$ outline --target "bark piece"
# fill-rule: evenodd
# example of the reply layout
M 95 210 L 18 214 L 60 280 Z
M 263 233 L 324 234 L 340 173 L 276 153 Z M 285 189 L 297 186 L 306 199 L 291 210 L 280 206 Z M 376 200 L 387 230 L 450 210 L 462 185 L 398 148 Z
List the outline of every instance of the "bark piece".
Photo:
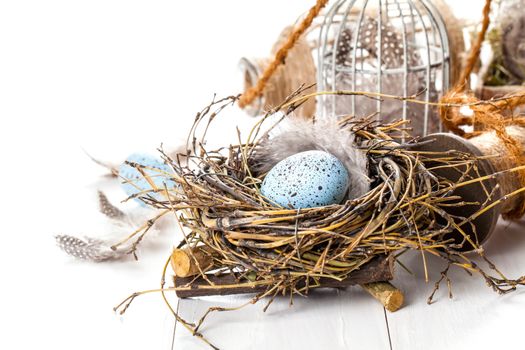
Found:
M 400 309 L 403 304 L 404 300 L 404 296 L 401 291 L 391 284 L 391 283 L 383 281 L 375 282 L 363 284 L 362 287 L 384 306 L 389 312 L 394 312 Z
M 200 274 L 199 268 L 204 272 L 213 265 L 213 252 L 210 248 L 203 246 L 200 247 L 179 249 L 174 249 L 171 256 L 171 265 L 177 277 L 187 277 Z
M 212 285 L 200 276 L 198 277 L 188 277 L 176 276 L 175 281 L 176 293 L 179 298 L 194 297 L 217 295 L 225 295 L 255 293 L 260 293 L 266 291 L 269 286 L 260 281 L 253 282 L 246 280 L 239 281 L 234 275 L 228 274 L 217 276 L 211 274 L 206 277 L 214 284 Z M 339 281 L 329 278 L 320 278 L 320 285 L 314 288 L 344 288 L 353 285 L 392 280 L 393 278 L 393 261 L 392 257 L 386 256 L 380 256 L 373 259 L 358 270 L 354 271 L 350 276 L 343 280 Z M 296 286 L 299 288 L 305 286 L 300 284 Z

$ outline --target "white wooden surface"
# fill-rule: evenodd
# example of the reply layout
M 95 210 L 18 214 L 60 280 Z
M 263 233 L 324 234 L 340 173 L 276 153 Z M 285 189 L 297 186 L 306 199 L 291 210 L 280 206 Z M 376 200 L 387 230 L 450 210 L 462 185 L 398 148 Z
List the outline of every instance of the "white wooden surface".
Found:
M 399 270 L 396 283 L 407 294 L 407 306 L 398 312 L 388 315 L 393 349 L 415 348 L 438 349 L 486 349 L 494 347 L 509 347 L 518 345 L 517 336 L 520 332 L 520 321 L 525 303 L 525 290 L 521 289 L 517 291 L 503 296 L 495 293 L 484 284 L 483 280 L 476 276 L 470 277 L 460 270 L 450 274 L 453 281 L 452 289 L 454 296 L 453 300 L 448 300 L 446 284 L 442 285 L 437 295 L 440 299 L 429 307 L 425 302 L 433 287 L 433 283 L 425 286 L 420 254 L 410 257 L 408 264 L 417 274 L 415 278 Z M 493 238 L 486 246 L 486 255 L 509 277 L 516 278 L 525 274 L 525 226 L 525 222 L 510 224 L 500 221 Z M 440 268 L 432 268 L 432 280 L 439 278 Z M 431 263 L 437 262 L 434 258 Z
M 65 0 L 0 2 L 0 181 L 2 198 L 0 268 L 3 283 L 0 292 L 0 349 L 202 349 L 204 345 L 175 323 L 158 294 L 139 297 L 124 316 L 116 315 L 111 308 L 132 292 L 159 286 L 161 268 L 172 245 L 181 238 L 173 228 L 145 245 L 138 261 L 96 264 L 75 261 L 58 251 L 51 236 L 58 233 L 90 234 L 107 230 L 96 211 L 95 190 L 112 186 L 97 181 L 104 172 L 83 155 L 82 147 L 98 158 L 119 162 L 132 151 L 153 151 L 162 141 L 167 147 L 179 144 L 198 109 L 208 102 L 215 91 L 220 96 L 239 92 L 241 80 L 235 66 L 240 56 L 264 56 L 282 28 L 311 6 L 312 1 L 160 1 L 98 0 L 87 2 Z M 430 307 L 425 302 L 434 285 L 423 283 L 420 256 L 416 254 L 403 259 L 416 273 L 415 277 L 398 268 L 396 284 L 406 292 L 407 306 L 395 314 L 388 314 L 359 288 L 313 294 L 307 299 L 297 298 L 290 309 L 287 299 L 277 299 L 266 313 L 262 312 L 263 303 L 236 312 L 212 314 L 202 331 L 222 349 L 386 349 L 501 348 L 521 345 L 522 311 L 525 305 L 524 290 L 500 297 L 487 288 L 480 279 L 454 272 L 454 299 L 449 301 L 443 288 L 437 295 L 438 301 Z M 512 278 L 525 272 L 525 224 L 500 225 L 495 239 L 487 246 L 487 254 Z M 177 308 L 183 316 L 194 320 L 211 305 L 233 306 L 243 302 L 243 296 L 180 301 Z M 226 142 L 234 137 L 233 125 L 251 123 L 240 111 L 232 111 L 214 131 L 216 142 Z M 453 2 L 461 15 L 477 17 L 482 1 Z M 438 277 L 442 266 L 430 268 L 432 280 Z M 111 199 L 118 202 L 123 194 L 112 190 Z
M 284 297 L 276 299 L 265 314 L 262 309 L 265 305 L 264 299 L 260 304 L 250 305 L 240 310 L 212 314 L 201 331 L 218 347 L 222 349 L 300 349 L 326 347 L 332 349 L 369 348 L 386 349 L 389 345 L 385 317 L 381 306 L 367 301 L 367 295 L 358 290 L 351 289 L 347 291 L 324 290 L 311 295 L 307 298 L 295 298 L 293 307 L 289 307 L 289 298 Z M 208 298 L 204 300 L 179 300 L 179 311 L 182 316 L 191 322 L 197 321 L 210 306 L 237 306 L 249 301 L 249 297 L 230 297 L 228 298 Z M 175 349 L 206 349 L 204 343 L 199 342 L 181 327 L 177 327 L 175 335 Z M 370 339 L 362 336 L 368 334 Z
M 426 284 L 420 255 L 415 253 L 401 259 L 414 275 L 398 267 L 394 284 L 404 291 L 406 298 L 406 306 L 394 313 L 385 312 L 378 303 L 357 287 L 342 292 L 328 291 L 313 294 L 306 299 L 297 298 L 293 307 L 289 308 L 287 298 L 278 299 L 264 315 L 261 311 L 263 305 L 251 306 L 242 310 L 228 313 L 218 313 L 208 319 L 202 332 L 223 349 L 265 349 L 269 348 L 310 349 L 323 347 L 334 349 L 485 349 L 492 347 L 510 347 L 519 344 L 522 314 L 525 303 L 525 289 L 501 296 L 495 293 L 477 276 L 470 277 L 462 271 L 451 271 L 453 299 L 449 299 L 446 284 L 442 284 L 432 305 L 428 305 L 426 301 L 445 266 L 441 261 L 428 257 L 431 282 Z M 508 277 L 519 277 L 525 273 L 525 223 L 511 224 L 500 222 L 493 240 L 486 246 L 487 254 Z M 218 297 L 210 300 L 194 299 L 179 300 L 179 312 L 190 321 L 198 320 L 209 306 L 232 306 L 241 304 L 246 298 Z M 204 345 L 178 326 L 175 335 L 175 349 L 205 349 Z

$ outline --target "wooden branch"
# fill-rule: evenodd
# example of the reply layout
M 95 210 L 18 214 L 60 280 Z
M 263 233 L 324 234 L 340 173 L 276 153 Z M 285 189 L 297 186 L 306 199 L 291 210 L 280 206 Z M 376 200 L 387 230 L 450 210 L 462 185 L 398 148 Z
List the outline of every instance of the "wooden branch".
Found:
M 270 286 L 263 281 L 239 281 L 234 275 L 228 274 L 217 276 L 211 274 L 206 277 L 215 285 L 211 285 L 201 277 L 185 277 L 175 276 L 176 295 L 180 298 L 195 297 L 217 295 L 228 295 L 237 294 L 260 293 L 266 291 Z M 393 279 L 393 257 L 383 256 L 375 258 L 354 272 L 347 278 L 341 281 L 336 280 L 324 277 L 319 280 L 319 286 L 309 286 L 312 288 L 344 288 L 353 285 L 385 281 Z M 295 287 L 300 288 L 305 286 L 304 282 Z
M 362 287 L 384 306 L 388 311 L 393 312 L 397 311 L 402 306 L 404 301 L 404 297 L 401 291 L 394 286 L 388 282 L 375 282 L 371 283 L 367 283 L 362 285 Z
M 213 251 L 205 246 L 200 246 L 195 248 L 174 249 L 172 253 L 170 262 L 173 270 L 177 277 L 187 277 L 197 275 L 204 272 L 212 266 L 213 262 Z

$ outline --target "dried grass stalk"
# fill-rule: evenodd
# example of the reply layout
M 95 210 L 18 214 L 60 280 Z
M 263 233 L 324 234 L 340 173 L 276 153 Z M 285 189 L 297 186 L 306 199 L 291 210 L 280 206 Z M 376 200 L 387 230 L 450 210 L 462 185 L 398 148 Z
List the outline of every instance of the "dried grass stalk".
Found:
M 350 198 L 341 204 L 314 208 L 296 209 L 273 206 L 260 194 L 259 187 L 265 175 L 254 172 L 254 165 L 268 135 L 261 125 L 269 122 L 271 115 L 279 111 L 284 113 L 283 119 L 299 105 L 289 101 L 297 97 L 297 93 L 257 122 L 246 142 L 213 151 L 205 150 L 206 132 L 221 110 L 238 101 L 236 96 L 213 102 L 197 115 L 192 132 L 188 137 L 187 152 L 174 159 L 164 154 L 164 160 L 173 166 L 176 188 L 151 190 L 165 194 L 165 200 L 155 200 L 144 194 L 150 204 L 160 209 L 174 212 L 188 233 L 179 248 L 191 250 L 197 246 L 206 246 L 212 258 L 211 266 L 201 266 L 200 276 L 211 284 L 204 271 L 214 271 L 215 275 L 223 273 L 233 274 L 240 284 L 249 281 L 264 284 L 273 295 L 280 293 L 304 294 L 323 277 L 342 281 L 375 257 L 411 249 L 420 251 L 426 265 L 426 254 L 440 256 L 451 264 L 472 271 L 480 272 L 491 286 L 502 292 L 513 289 L 520 281 L 512 281 L 499 274 L 496 279 L 484 273 L 461 251 L 461 247 L 468 243 L 482 252 L 475 238 L 465 234 L 461 226 L 472 225 L 467 218 L 453 216 L 447 213 L 447 207 L 475 205 L 452 195 L 452 190 L 464 182 L 477 182 L 466 175 L 476 168 L 478 159 L 471 155 L 454 152 L 420 152 L 413 150 L 414 141 L 401 143 L 402 137 L 411 140 L 403 122 L 384 125 L 368 120 L 355 120 L 348 118 L 340 121 L 340 127 L 355 136 L 357 144 L 367 153 L 369 164 L 369 176 L 373 181 L 370 191 L 358 198 Z M 433 174 L 432 168 L 452 167 L 465 174 L 458 184 Z M 451 238 L 451 232 L 463 234 L 463 241 L 458 242 Z M 200 125 L 205 132 L 199 135 Z
M 509 280 L 485 257 L 477 239 L 471 219 L 448 213 L 447 208 L 476 206 L 478 215 L 509 198 L 508 194 L 502 198 L 493 198 L 495 192 L 485 189 L 487 200 L 483 203 L 469 203 L 453 193 L 455 189 L 494 179 L 503 172 L 483 177 L 475 176 L 480 160 L 472 155 L 455 151 L 435 152 L 416 150 L 417 140 L 412 139 L 403 121 L 385 125 L 371 120 L 342 119 L 340 128 L 354 134 L 356 143 L 368 155 L 370 190 L 359 198 L 348 198 L 344 203 L 315 208 L 295 209 L 275 206 L 262 196 L 259 189 L 265 174 L 256 172 L 255 167 L 269 133 L 276 124 L 266 129 L 262 125 L 274 123 L 272 116 L 278 112 L 282 114 L 277 124 L 291 114 L 308 96 L 300 96 L 299 90 L 257 122 L 244 142 L 217 150 L 206 150 L 206 133 L 226 107 L 235 103 L 238 97 L 232 96 L 213 102 L 198 113 L 188 138 L 186 152 L 173 158 L 162 152 L 164 160 L 172 166 L 174 173 L 170 178 L 178 185 L 172 188 L 151 188 L 152 192 L 164 194 L 164 200 L 142 192 L 139 197 L 162 213 L 172 212 L 176 215 L 185 235 L 177 249 L 183 249 L 195 263 L 202 260 L 193 253 L 196 247 L 204 247 L 209 254 L 207 263 L 198 263 L 198 274 L 176 282 L 174 287 L 164 288 L 165 276 L 160 289 L 133 294 L 116 308 L 124 312 L 137 295 L 160 291 L 177 319 L 195 335 L 209 343 L 197 330 L 210 312 L 238 309 L 210 308 L 196 326 L 182 320 L 169 304 L 164 294 L 168 290 L 182 293 L 193 288 L 215 289 L 228 295 L 227 290 L 256 285 L 258 293 L 250 303 L 269 297 L 267 308 L 277 295 L 305 295 L 314 287 L 340 283 L 363 271 L 366 264 L 386 256 L 396 257 L 408 250 L 420 251 L 427 279 L 427 254 L 436 255 L 448 263 L 429 300 L 429 304 L 443 279 L 450 285 L 447 273 L 452 266 L 481 275 L 489 286 L 499 293 L 506 293 L 525 283 L 525 277 Z M 465 255 L 462 249 L 467 243 L 484 260 L 495 275 L 491 275 L 476 263 L 472 255 Z M 435 170 L 449 168 L 462 174 L 456 183 L 439 176 Z M 376 99 L 378 94 L 357 93 Z M 502 171 L 515 173 L 523 167 Z M 466 226 L 475 234 L 466 235 Z M 380 98 L 400 98 L 385 95 Z M 227 279 L 227 284 L 215 283 Z M 164 275 L 171 259 L 167 260 Z

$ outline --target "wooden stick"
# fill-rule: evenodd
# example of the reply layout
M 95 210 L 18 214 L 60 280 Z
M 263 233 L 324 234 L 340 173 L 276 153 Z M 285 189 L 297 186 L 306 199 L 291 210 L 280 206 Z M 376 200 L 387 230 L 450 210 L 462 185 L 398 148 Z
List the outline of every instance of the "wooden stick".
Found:
M 198 283 L 196 288 L 202 288 L 196 293 L 204 293 L 195 296 L 193 291 L 177 291 L 179 297 L 187 297 L 219 294 L 220 295 L 235 294 L 257 292 L 259 291 L 252 289 L 257 286 L 261 291 L 268 286 L 264 285 L 246 284 L 237 287 L 229 294 L 226 288 L 221 288 L 221 286 L 239 284 L 235 277 L 230 275 L 218 277 L 212 276 L 207 276 L 209 280 L 218 285 L 218 288 L 206 288 L 207 282 L 198 279 L 192 283 L 193 278 L 181 279 L 181 278 L 199 275 L 199 266 L 203 272 L 208 268 L 212 266 L 213 251 L 205 246 L 200 246 L 193 249 L 188 248 L 182 249 L 175 249 L 172 254 L 171 265 L 177 277 L 176 282 L 176 286 L 182 286 L 189 283 L 191 287 Z M 394 286 L 388 282 L 382 281 L 361 284 L 361 287 L 369 293 L 377 300 L 388 310 L 392 312 L 396 311 L 402 306 L 404 299 L 402 292 Z M 322 281 L 321 287 L 341 287 L 334 284 L 335 280 L 331 279 L 327 279 L 327 281 Z M 345 280 L 343 287 L 356 283 L 352 281 Z M 247 292 L 239 291 L 238 287 L 248 288 Z M 385 276 L 385 280 L 390 279 L 394 276 Z M 371 269 L 370 265 L 363 268 Z M 389 270 L 392 271 L 391 265 Z
M 177 277 L 185 277 L 194 276 L 206 271 L 206 270 L 212 266 L 213 262 L 213 251 L 209 248 L 205 246 L 201 246 L 193 248 L 174 249 L 172 253 L 170 263 Z
M 228 274 L 217 276 L 210 274 L 206 278 L 214 284 L 212 285 L 201 277 L 187 277 L 175 276 L 176 295 L 181 298 L 217 295 L 225 295 L 255 293 L 260 293 L 266 291 L 269 286 L 264 281 L 250 282 L 239 281 L 234 275 Z M 312 288 L 344 288 L 351 285 L 366 284 L 375 282 L 391 280 L 393 277 L 393 261 L 392 257 L 386 256 L 381 256 L 373 259 L 354 272 L 347 278 L 341 281 L 324 277 L 319 279 L 319 286 L 309 286 Z M 303 283 L 296 286 L 297 288 L 301 288 L 306 285 Z
M 401 291 L 394 286 L 388 282 L 375 282 L 371 283 L 368 283 L 360 285 L 386 308 L 389 312 L 394 312 L 400 309 L 403 304 L 404 300 L 404 296 Z

